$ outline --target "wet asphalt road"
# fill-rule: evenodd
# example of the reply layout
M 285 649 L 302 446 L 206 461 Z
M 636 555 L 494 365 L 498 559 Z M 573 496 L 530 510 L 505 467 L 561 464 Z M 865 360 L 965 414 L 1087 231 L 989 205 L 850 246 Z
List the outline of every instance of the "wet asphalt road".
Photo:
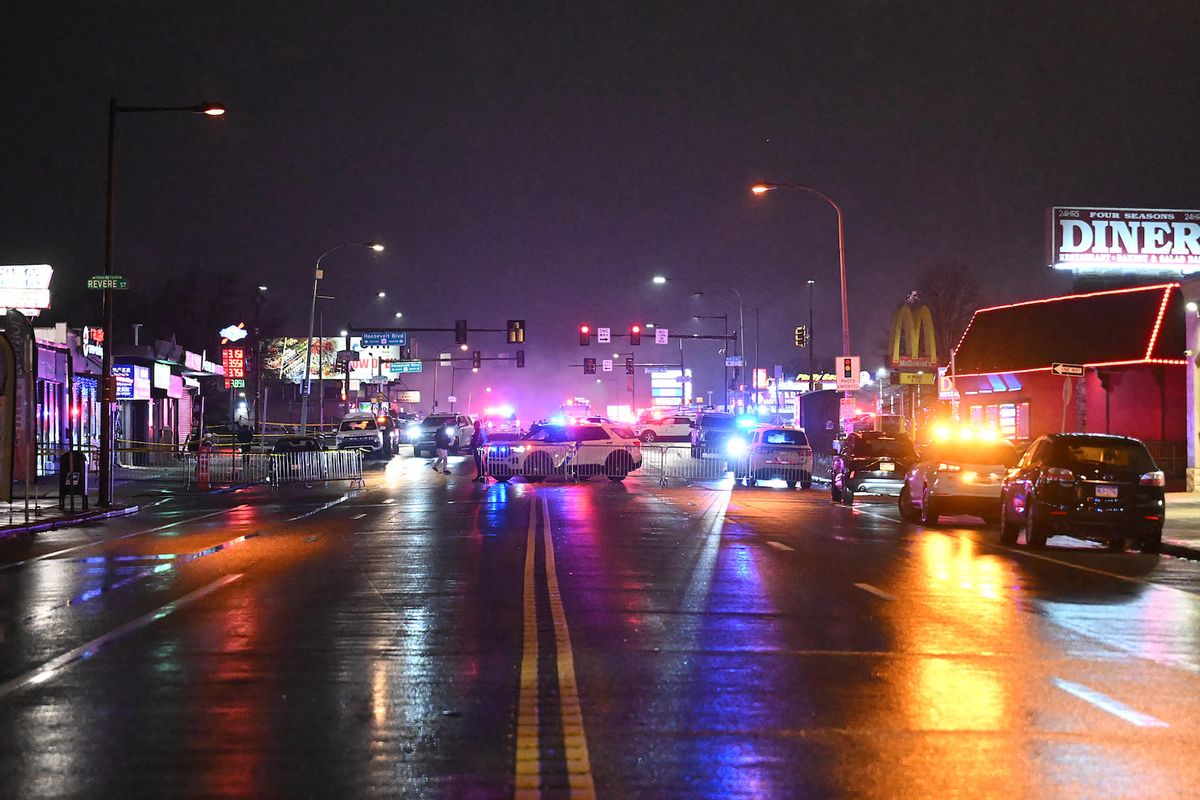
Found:
M 461 460 L 450 478 L 432 473 L 424 459 L 399 458 L 370 476 L 367 491 L 247 492 L 165 499 L 132 517 L 0 543 L 0 797 L 631 797 L 664 798 L 1196 797 L 1200 778 L 1200 564 L 1168 557 L 1107 553 L 1061 537 L 1039 554 L 997 546 L 998 531 L 963 517 L 935 531 L 899 522 L 893 503 L 867 500 L 852 509 L 831 505 L 826 492 L 730 488 L 727 481 L 662 489 L 650 481 L 475 485 Z

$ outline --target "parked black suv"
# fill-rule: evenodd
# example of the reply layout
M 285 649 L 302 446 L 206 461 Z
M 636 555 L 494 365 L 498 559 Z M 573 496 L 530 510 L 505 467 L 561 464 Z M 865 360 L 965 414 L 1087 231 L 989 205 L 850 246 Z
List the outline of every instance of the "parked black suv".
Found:
M 721 412 L 702 412 L 697 417 L 691 432 L 691 454 L 693 458 L 700 458 L 707 454 L 716 454 L 724 458 L 727 454 L 726 446 L 730 437 L 739 434 L 736 416 Z
M 842 441 L 840 449 L 832 454 L 831 477 L 831 499 L 849 505 L 853 503 L 855 493 L 876 494 L 898 496 L 903 486 L 907 472 L 918 459 L 912 438 L 906 433 L 889 433 L 877 431 L 853 432 Z
M 1043 548 L 1049 536 L 1063 534 L 1106 543 L 1111 551 L 1123 551 L 1127 539 L 1135 539 L 1141 552 L 1159 553 L 1164 521 L 1164 475 L 1155 464 L 1142 441 L 1122 436 L 1093 434 L 1049 434 L 1034 441 L 1004 480 L 1001 491 L 1001 542 L 1014 545 L 1023 531 L 1028 548 Z

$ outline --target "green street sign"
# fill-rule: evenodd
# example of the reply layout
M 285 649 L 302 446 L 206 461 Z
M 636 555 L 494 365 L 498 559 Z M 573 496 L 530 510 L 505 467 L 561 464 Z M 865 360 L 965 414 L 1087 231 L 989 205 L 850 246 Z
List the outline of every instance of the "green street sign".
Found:
M 87 288 L 93 290 L 103 290 L 107 289 L 120 290 L 125 290 L 129 288 L 128 280 L 125 276 L 115 275 L 99 275 L 88 278 L 87 283 Z
M 389 364 L 389 370 L 391 374 L 422 373 L 422 362 L 418 360 L 416 361 L 395 361 Z

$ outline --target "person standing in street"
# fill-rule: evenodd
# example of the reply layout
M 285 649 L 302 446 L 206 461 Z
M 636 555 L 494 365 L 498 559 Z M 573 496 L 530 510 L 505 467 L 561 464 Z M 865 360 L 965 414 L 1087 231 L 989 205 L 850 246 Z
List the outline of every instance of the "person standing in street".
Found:
M 474 480 L 480 482 L 487 481 L 484 472 L 483 448 L 487 441 L 487 435 L 480 420 L 475 420 L 474 427 L 470 443 L 476 470 L 476 476 Z
M 448 467 L 448 456 L 451 440 L 450 434 L 445 426 L 440 426 L 435 435 L 435 443 L 436 457 L 432 465 L 433 470 L 445 474 L 450 474 Z

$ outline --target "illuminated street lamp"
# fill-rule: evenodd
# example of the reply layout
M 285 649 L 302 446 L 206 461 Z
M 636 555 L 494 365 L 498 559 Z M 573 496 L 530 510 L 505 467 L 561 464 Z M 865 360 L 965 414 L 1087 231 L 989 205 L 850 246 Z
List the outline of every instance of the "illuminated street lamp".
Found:
M 655 284 L 661 285 L 667 283 L 669 279 L 664 276 L 660 275 L 654 275 L 651 281 Z
M 301 409 L 301 434 L 307 434 L 307 429 L 309 398 L 311 391 L 311 378 L 312 344 L 314 330 L 319 281 L 324 277 L 321 267 L 322 260 L 331 253 L 342 248 L 350 246 L 360 246 L 367 247 L 376 252 L 381 252 L 385 249 L 382 244 L 371 242 L 344 242 L 326 250 L 317 258 L 314 273 L 309 325 L 305 355 L 305 368 L 302 389 L 303 398 Z M 347 332 L 343 330 L 342 335 L 347 336 Z
M 105 336 L 102 345 L 102 379 L 100 387 L 101 427 L 98 504 L 104 508 L 112 504 L 113 419 L 115 400 L 115 380 L 113 376 L 113 363 L 112 345 L 114 333 L 113 288 L 104 288 L 102 299 Z M 104 275 L 113 275 L 113 253 L 115 218 L 116 120 L 119 113 L 168 113 L 172 112 L 197 113 L 213 117 L 223 116 L 226 112 L 224 105 L 208 102 L 189 106 L 121 106 L 115 98 L 110 98 L 108 120 L 106 233 L 104 263 Z
M 828 204 L 835 210 L 837 219 L 841 299 L 843 355 L 850 356 L 850 349 L 844 239 L 843 215 L 842 210 L 838 204 L 824 192 L 802 184 L 790 183 L 760 182 L 751 188 L 752 193 L 757 196 L 762 196 L 771 191 L 778 189 L 796 189 L 816 195 Z

